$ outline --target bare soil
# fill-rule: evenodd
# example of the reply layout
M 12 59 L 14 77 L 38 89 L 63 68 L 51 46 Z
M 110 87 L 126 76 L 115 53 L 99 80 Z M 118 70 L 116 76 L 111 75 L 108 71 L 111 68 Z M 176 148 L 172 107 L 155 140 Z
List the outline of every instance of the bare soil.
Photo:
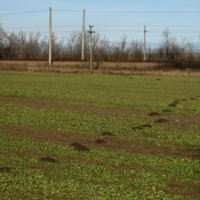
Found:
M 110 150 L 117 151 L 121 150 L 137 154 L 161 155 L 184 157 L 194 159 L 200 159 L 200 155 L 199 151 L 190 150 L 187 146 L 185 149 L 181 149 L 178 147 L 184 145 L 175 145 L 172 147 L 161 147 L 153 145 L 149 142 L 141 142 L 143 141 L 132 142 L 118 139 L 115 135 L 109 132 L 105 132 L 99 135 L 99 137 L 80 134 L 76 133 L 77 134 L 73 134 L 66 132 L 61 132 L 54 130 L 49 129 L 45 129 L 41 127 L 19 127 L 0 125 L 0 130 L 4 130 L 8 132 L 8 137 L 15 137 L 30 138 L 37 141 L 54 143 L 56 144 L 60 143 L 64 145 L 69 145 L 74 146 L 74 149 L 81 151 L 88 151 L 92 148 L 97 148 Z M 37 153 L 36 155 L 33 152 L 32 156 L 40 156 L 42 159 L 44 155 L 42 153 L 41 155 Z M 29 155 L 30 157 L 30 152 L 24 152 L 25 155 Z

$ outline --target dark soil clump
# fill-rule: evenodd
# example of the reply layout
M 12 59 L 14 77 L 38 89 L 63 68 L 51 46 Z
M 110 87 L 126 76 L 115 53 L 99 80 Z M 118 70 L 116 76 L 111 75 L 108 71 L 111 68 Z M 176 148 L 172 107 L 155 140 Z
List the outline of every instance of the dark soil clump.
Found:
M 186 101 L 185 97 L 184 99 L 180 99 L 183 101 Z
M 105 136 L 114 136 L 112 133 L 108 132 L 104 132 L 100 135 Z
M 98 139 L 94 142 L 97 144 L 107 143 L 105 141 L 101 139 Z
M 142 125 L 141 127 L 147 128 L 151 128 L 153 127 L 149 124 L 144 124 L 146 125 Z
M 156 112 L 153 112 L 148 114 L 150 116 L 156 116 L 160 115 L 160 114 Z
M 81 145 L 82 144 L 77 143 L 74 143 L 70 145 L 75 147 L 74 148 L 74 149 L 80 151 L 89 151 L 90 149 L 86 147 Z
M 177 107 L 177 104 L 173 103 L 168 105 L 171 107 Z
M 161 112 L 172 112 L 168 109 L 164 110 Z
M 159 120 L 155 121 L 155 123 L 159 123 L 168 122 L 168 120 L 164 119 L 157 119 Z
M 140 127 L 134 127 L 131 129 L 136 130 L 142 130 L 142 128 Z
M 46 162 L 58 162 L 54 159 L 49 157 L 44 157 L 46 158 L 42 158 L 39 160 Z
M 3 171 L 8 171 L 9 172 L 11 168 L 7 167 L 0 167 L 0 172 Z
M 173 107 L 177 107 L 177 103 L 178 104 L 180 100 L 175 100 L 173 103 L 168 105 L 168 106 Z
M 190 100 L 196 100 L 196 98 L 190 98 Z
M 182 82 L 186 82 L 188 81 L 184 81 Z

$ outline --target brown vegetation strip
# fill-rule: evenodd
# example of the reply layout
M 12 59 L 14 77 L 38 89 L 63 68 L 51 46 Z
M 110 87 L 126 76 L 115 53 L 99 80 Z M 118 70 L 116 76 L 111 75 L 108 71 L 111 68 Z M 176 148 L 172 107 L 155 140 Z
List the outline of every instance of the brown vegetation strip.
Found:
M 96 70 L 91 70 L 89 69 L 89 65 L 87 66 L 70 66 L 68 65 L 63 67 L 60 65 L 61 66 L 56 66 L 48 67 L 44 65 L 39 65 L 33 66 L 23 65 L 25 66 L 19 65 L 19 66 L 14 63 L 9 65 L 5 64 L 0 64 L 0 70 L 9 71 L 17 71 L 42 72 L 55 73 L 67 73 L 89 74 L 99 74 L 120 75 L 134 75 L 155 76 L 172 76 L 193 77 L 200 77 L 200 72 L 198 71 L 190 72 L 186 70 L 185 71 L 181 70 L 175 70 L 167 71 L 160 69 L 156 69 L 156 64 L 150 63 L 149 64 L 141 63 L 138 68 L 138 64 L 134 64 L 137 65 L 136 67 L 124 67 L 123 68 L 124 64 L 120 66 L 119 67 L 117 63 L 112 64 L 113 66 L 108 67 L 108 63 L 107 62 L 103 68 L 101 65 L 100 69 Z M 141 65 L 145 65 L 144 67 L 142 66 Z
M 0 103 L 11 103 L 15 105 L 21 106 L 25 106 L 45 109 L 51 109 L 66 110 L 70 110 L 80 112 L 89 112 L 99 114 L 97 113 L 103 114 L 107 113 L 114 114 L 112 113 L 121 114 L 131 114 L 140 115 L 144 115 L 147 113 L 140 111 L 129 110 L 117 109 L 108 109 L 96 107 L 84 106 L 67 105 L 61 105 L 54 103 L 46 103 L 33 101 L 17 100 L 6 100 L 2 98 L 0 98 Z
M 103 137 L 100 134 L 99 137 L 93 137 L 88 135 L 76 134 L 71 134 L 71 133 L 48 130 L 43 128 L 19 127 L 0 125 L 0 129 L 8 132 L 11 137 L 15 137 L 30 138 L 37 141 L 55 143 L 57 144 L 60 143 L 64 145 L 72 145 L 79 150 L 79 148 L 85 148 L 86 152 L 90 148 L 96 148 L 117 151 L 121 150 L 136 154 L 162 155 L 184 157 L 195 159 L 200 159 L 200 155 L 199 151 L 194 151 L 186 149 L 179 149 L 168 147 L 162 147 L 154 146 L 150 143 L 146 142 L 138 141 L 134 143 L 133 142 L 121 140 L 116 137 Z M 105 142 L 98 145 L 96 141 L 100 139 Z M 18 137 L 14 135 L 19 134 Z

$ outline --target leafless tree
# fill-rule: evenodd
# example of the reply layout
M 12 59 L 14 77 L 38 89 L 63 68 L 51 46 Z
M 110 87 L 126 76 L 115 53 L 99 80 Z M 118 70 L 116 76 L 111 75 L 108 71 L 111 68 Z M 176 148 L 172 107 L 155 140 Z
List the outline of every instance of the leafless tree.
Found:
M 130 45 L 130 51 L 131 59 L 134 60 L 141 60 L 143 57 L 143 50 L 142 41 L 138 41 L 137 39 L 135 40 L 133 39 Z

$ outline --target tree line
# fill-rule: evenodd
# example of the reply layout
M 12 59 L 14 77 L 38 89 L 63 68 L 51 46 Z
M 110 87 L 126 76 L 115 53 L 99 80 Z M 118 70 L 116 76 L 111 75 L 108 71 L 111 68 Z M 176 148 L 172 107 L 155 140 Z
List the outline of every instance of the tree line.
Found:
M 49 39 L 47 35 L 42 38 L 40 33 L 32 33 L 28 34 L 22 31 L 17 33 L 13 32 L 9 34 L 5 32 L 0 23 L 0 59 L 43 59 L 48 60 L 49 50 Z M 163 32 L 163 40 L 159 47 L 155 48 L 148 47 L 146 50 L 146 61 L 168 61 L 173 63 L 173 67 L 182 68 L 179 65 L 184 63 L 184 68 L 187 65 L 192 68 L 199 68 L 199 62 L 200 58 L 194 44 L 184 39 L 179 44 L 177 41 L 175 36 L 171 36 L 169 29 L 165 29 Z M 144 48 L 143 41 L 135 39 L 128 43 L 127 38 L 124 34 L 119 43 L 111 43 L 106 36 L 102 37 L 99 33 L 94 33 L 92 39 L 93 59 L 100 62 L 107 61 L 113 61 L 117 62 L 120 61 L 143 60 Z M 52 56 L 53 60 L 81 60 L 82 40 L 82 31 L 78 32 L 71 32 L 68 38 L 62 38 L 59 41 L 54 32 L 52 35 Z M 86 31 L 85 36 L 85 47 L 84 56 L 85 60 L 89 60 L 90 48 L 90 35 Z

